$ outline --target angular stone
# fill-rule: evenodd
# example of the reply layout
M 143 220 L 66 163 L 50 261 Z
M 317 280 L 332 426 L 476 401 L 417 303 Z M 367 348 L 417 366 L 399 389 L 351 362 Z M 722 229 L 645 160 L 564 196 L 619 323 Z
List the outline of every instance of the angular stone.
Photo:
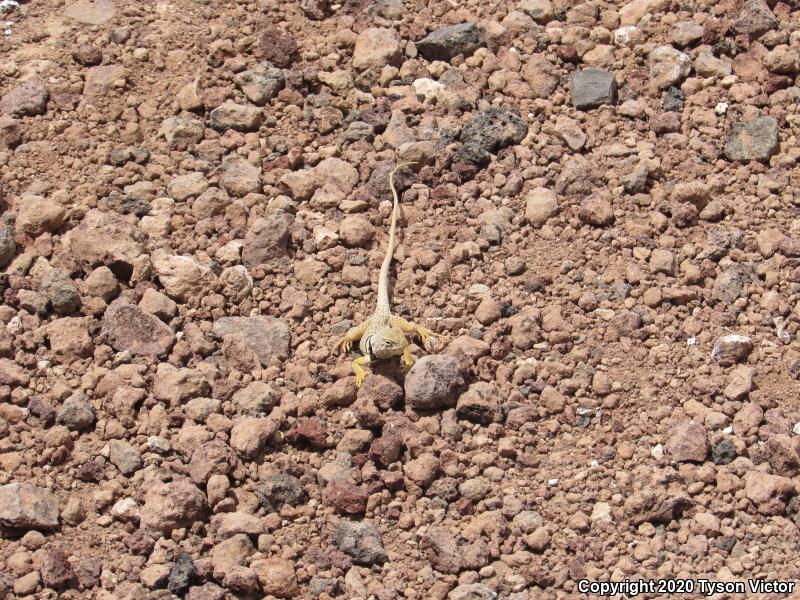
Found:
M 0 268 L 4 267 L 13 257 L 16 251 L 16 244 L 11 230 L 5 223 L 0 223 Z
M 78 390 L 67 398 L 60 407 L 57 412 L 56 422 L 65 426 L 73 431 L 85 432 L 93 429 L 96 419 L 96 413 L 93 407 L 87 400 L 85 395 L 82 391 Z
M 594 68 L 589 68 L 574 72 L 571 82 L 571 91 L 573 106 L 580 110 L 584 110 L 598 107 L 604 104 L 614 104 L 616 100 L 616 83 L 614 74 L 605 70 Z
M 20 200 L 21 205 L 16 220 L 16 230 L 18 234 L 23 234 L 35 238 L 45 232 L 53 232 L 63 225 L 66 214 L 64 208 L 54 201 L 34 195 L 26 194 Z
M 370 522 L 353 522 L 341 520 L 336 523 L 333 540 L 337 547 L 351 557 L 356 563 L 368 566 L 377 563 L 383 563 L 389 558 L 384 549 L 380 534 Z
M 224 317 L 216 320 L 213 325 L 212 332 L 223 340 L 227 337 L 234 335 L 243 335 L 246 344 L 257 356 L 262 365 L 267 366 L 274 359 L 282 361 L 289 357 L 291 337 L 288 325 L 282 320 L 270 317 L 259 316 L 251 317 Z
M 44 114 L 47 109 L 47 102 L 50 96 L 49 91 L 41 81 L 33 79 L 23 82 L 4 94 L 0 100 L 0 113 L 10 116 L 34 116 Z
M 535 188 L 527 194 L 525 216 L 528 222 L 537 227 L 542 226 L 547 220 L 558 212 L 558 205 L 555 193 L 547 188 Z
M 262 181 L 260 168 L 253 165 L 248 161 L 240 157 L 226 159 L 223 163 L 223 169 L 220 181 L 221 186 L 230 196 L 237 197 L 243 197 L 250 193 L 260 193 L 262 190 Z
M 291 561 L 279 558 L 258 559 L 251 564 L 251 568 L 256 574 L 262 590 L 265 594 L 275 596 L 279 598 L 297 598 L 299 593 L 299 588 L 294 565 Z
M 158 483 L 149 488 L 145 495 L 141 518 L 142 526 L 162 532 L 167 533 L 176 528 L 189 527 L 198 519 L 202 518 L 208 508 L 204 494 L 187 479 L 179 478 L 167 483 Z
M 255 68 L 237 74 L 233 79 L 236 84 L 250 101 L 257 105 L 262 106 L 278 94 L 285 84 L 285 78 L 282 70 L 267 63 L 259 65 Z
M 509 146 L 518 144 L 527 136 L 528 128 L 526 122 L 515 113 L 507 109 L 493 107 L 478 112 L 464 124 L 461 134 L 461 140 L 466 144 L 475 144 L 483 150 L 494 153 Z
M 213 110 L 210 116 L 210 122 L 212 127 L 219 130 L 223 130 L 231 129 L 242 132 L 256 132 L 264 121 L 265 116 L 263 110 L 255 107 L 236 103 L 232 101 L 228 100 Z
M 286 257 L 289 234 L 289 229 L 285 220 L 280 216 L 275 216 L 268 218 L 260 218 L 256 220 L 246 233 L 242 255 L 243 264 L 250 270 L 258 267 Z
M 237 454 L 246 459 L 253 459 L 261 452 L 266 444 L 278 430 L 278 424 L 272 419 L 265 417 L 239 417 L 234 420 L 230 436 L 230 444 Z
M 687 55 L 677 50 L 671 46 L 666 45 L 654 48 L 649 54 L 650 74 L 651 80 L 656 87 L 660 90 L 680 83 L 691 72 L 691 60 Z
M 137 306 L 129 303 L 123 298 L 119 298 L 110 304 L 106 310 L 102 322 L 101 335 L 111 347 L 120 352 L 127 351 L 136 356 L 149 356 L 156 357 L 165 356 L 170 350 L 175 341 L 175 335 L 171 328 L 161 321 L 157 316 L 147 313 Z
M 401 59 L 400 44 L 394 31 L 390 29 L 373 27 L 365 29 L 358 34 L 353 52 L 352 64 L 355 69 L 362 70 L 372 67 L 380 67 L 397 63 Z
M 554 19 L 554 11 L 550 0 L 521 0 L 517 5 L 518 9 L 526 14 L 539 24 L 543 25 Z
M 745 336 L 736 334 L 731 334 L 717 338 L 711 353 L 711 357 L 724 367 L 730 366 L 742 360 L 749 354 L 753 347 L 752 340 L 749 336 Z
M 59 507 L 57 498 L 47 490 L 27 483 L 12 483 L 0 486 L 0 524 L 8 527 L 21 529 L 55 530 L 59 525 Z
M 462 566 L 462 555 L 458 548 L 457 540 L 454 535 L 444 527 L 431 527 L 420 539 L 420 549 L 424 552 L 434 569 L 442 573 L 457 574 L 460 570 Z
M 283 505 L 296 506 L 307 502 L 307 495 L 300 481 L 296 477 L 289 475 L 280 473 L 269 477 L 258 487 L 257 493 L 260 503 L 269 511 L 276 512 L 280 510 Z
M 439 60 L 448 61 L 459 54 L 468 57 L 483 45 L 482 35 L 474 23 L 463 23 L 445 27 L 433 31 L 424 38 L 416 42 L 416 46 L 421 55 L 429 61 Z
M 680 517 L 692 504 L 691 500 L 685 496 L 668 494 L 656 489 L 644 489 L 628 497 L 624 504 L 625 513 L 635 526 L 645 522 L 656 522 L 667 523 Z
M 260 50 L 263 54 L 265 60 L 279 67 L 284 68 L 288 67 L 296 60 L 297 50 L 297 43 L 294 36 L 287 30 L 278 26 L 267 25 L 261 32 L 260 37 Z
M 477 583 L 460 585 L 453 589 L 448 596 L 448 600 L 497 600 L 498 596 L 496 592 L 493 591 L 485 585 Z
M 84 88 L 84 95 L 88 97 L 98 97 L 105 96 L 111 91 L 112 87 L 118 86 L 120 81 L 124 81 L 126 76 L 126 71 L 124 66 L 119 64 L 92 66 L 86 73 Z
M 191 257 L 187 256 L 172 255 L 160 249 L 154 252 L 151 256 L 154 271 L 169 297 L 180 302 L 185 302 L 194 297 L 202 297 L 211 293 L 216 289 L 217 278 L 208 266 L 199 263 Z
M 753 38 L 756 38 L 771 30 L 776 28 L 778 24 L 777 20 L 765 0 L 746 0 L 743 5 L 737 19 L 734 21 L 733 26 L 736 31 L 747 35 Z
M 195 118 L 171 117 L 164 120 L 158 134 L 165 138 L 169 148 L 176 150 L 184 150 L 199 143 L 204 137 L 205 129 L 202 121 Z
M 198 579 L 198 573 L 190 555 L 184 552 L 179 554 L 175 563 L 172 568 L 167 581 L 167 589 L 172 593 L 179 596 L 184 595 L 192 583 Z
M 666 447 L 672 459 L 678 462 L 690 461 L 701 462 L 705 460 L 709 449 L 705 428 L 701 424 L 690 421 L 676 425 L 671 429 L 667 442 Z
M 113 4 L 110 0 L 79 0 L 76 2 L 72 3 L 64 9 L 64 16 L 71 18 L 80 23 L 88 25 L 102 25 L 114 17 L 116 10 Z
M 177 368 L 168 363 L 159 363 L 153 387 L 153 395 L 158 399 L 168 402 L 171 406 L 175 406 L 190 398 L 204 397 L 211 391 L 208 382 L 199 370 L 188 368 Z
M 456 391 L 464 382 L 460 371 L 458 362 L 454 357 L 445 355 L 428 355 L 417 360 L 407 374 L 405 382 L 406 401 L 411 408 L 423 410 L 431 410 L 450 407 L 456 403 Z
M 120 279 L 129 280 L 135 259 L 141 255 L 143 235 L 139 229 L 128 222 L 123 215 L 111 212 L 104 212 L 98 209 L 91 209 L 86 214 L 80 224 L 65 234 L 65 243 L 86 274 L 101 265 L 107 265 Z
M 753 160 L 766 162 L 774 154 L 778 151 L 779 145 L 778 133 L 779 129 L 777 120 L 771 116 L 765 116 L 756 118 L 748 122 L 732 124 L 731 130 L 724 147 L 724 153 L 726 158 L 731 161 L 737 161 L 748 162 Z
M 326 503 L 332 506 L 341 514 L 359 514 L 365 512 L 367 503 L 368 495 L 364 489 L 345 480 L 339 479 L 333 479 L 328 482 L 324 495 L 324 499 Z
M 123 440 L 111 440 L 109 443 L 110 452 L 109 457 L 110 462 L 116 466 L 124 476 L 128 476 L 132 474 L 142 467 L 143 463 L 139 452 L 132 447 L 129 443 Z

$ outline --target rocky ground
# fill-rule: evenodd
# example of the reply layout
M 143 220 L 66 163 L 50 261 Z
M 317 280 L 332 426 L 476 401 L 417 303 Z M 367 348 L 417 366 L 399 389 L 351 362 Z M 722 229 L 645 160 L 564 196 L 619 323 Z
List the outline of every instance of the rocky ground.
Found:
M 0 57 L 0 270 L 0 596 L 11 598 L 254 598 L 516 600 L 578 597 L 578 581 L 636 578 L 800 579 L 800 340 L 800 219 L 798 213 L 800 106 L 800 9 L 787 0 L 478 1 L 324 0 L 33 1 L 4 3 Z M 401 242 L 394 255 L 392 292 L 396 313 L 438 332 L 408 374 L 387 360 L 357 390 L 347 358 L 331 354 L 336 338 L 371 314 L 391 206 L 387 175 L 398 161 L 418 162 L 402 172 Z

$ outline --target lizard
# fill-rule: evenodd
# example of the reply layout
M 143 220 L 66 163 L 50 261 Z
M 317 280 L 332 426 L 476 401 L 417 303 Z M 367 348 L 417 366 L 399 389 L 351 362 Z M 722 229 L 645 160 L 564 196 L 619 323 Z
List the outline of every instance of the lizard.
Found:
M 363 368 L 374 360 L 402 356 L 402 366 L 409 369 L 415 361 L 409 350 L 409 342 L 406 335 L 417 336 L 423 345 L 431 336 L 440 336 L 431 330 L 403 319 L 392 314 L 389 293 L 389 272 L 395 247 L 396 227 L 399 209 L 399 199 L 394 180 L 395 173 L 404 166 L 415 164 L 415 162 L 407 162 L 396 165 L 389 174 L 389 185 L 393 199 L 393 206 L 390 221 L 388 247 L 379 272 L 376 307 L 372 315 L 361 324 L 348 330 L 344 336 L 337 341 L 334 347 L 334 352 L 348 353 L 355 342 L 359 340 L 359 348 L 362 355 L 352 361 L 351 367 L 354 374 L 356 386 L 360 387 L 368 372 Z

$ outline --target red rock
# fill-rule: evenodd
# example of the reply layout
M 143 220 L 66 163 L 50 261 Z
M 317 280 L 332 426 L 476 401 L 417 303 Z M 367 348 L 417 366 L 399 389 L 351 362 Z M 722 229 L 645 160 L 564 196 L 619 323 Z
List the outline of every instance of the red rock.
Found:
M 111 303 L 105 312 L 102 323 L 102 335 L 109 345 L 119 351 L 126 351 L 139 356 L 164 356 L 168 353 L 175 341 L 175 335 L 172 329 L 155 316 L 147 313 L 137 306 L 128 302 L 126 298 L 120 298 Z
M 327 448 L 327 435 L 325 425 L 319 418 L 307 418 L 305 419 L 300 419 L 296 427 L 287 432 L 286 439 L 291 443 L 300 446 L 306 445 L 316 449 L 323 449 Z
M 331 505 L 341 514 L 356 514 L 363 513 L 366 509 L 366 505 L 368 497 L 366 492 L 360 487 L 341 479 L 334 479 L 329 481 L 325 491 L 324 499 L 327 504 Z
M 262 30 L 260 37 L 260 50 L 265 60 L 281 68 L 289 67 L 297 58 L 297 44 L 293 35 L 288 31 L 278 26 L 268 26 Z
M 671 429 L 666 445 L 667 450 L 674 461 L 680 462 L 689 461 L 701 462 L 705 460 L 709 450 L 709 446 L 705 429 L 701 424 L 689 421 L 677 425 Z
M 62 590 L 70 586 L 74 581 L 74 574 L 70 564 L 67 559 L 67 555 L 59 548 L 54 548 L 49 550 L 43 551 L 37 562 L 41 574 L 42 580 L 45 586 L 56 590 Z

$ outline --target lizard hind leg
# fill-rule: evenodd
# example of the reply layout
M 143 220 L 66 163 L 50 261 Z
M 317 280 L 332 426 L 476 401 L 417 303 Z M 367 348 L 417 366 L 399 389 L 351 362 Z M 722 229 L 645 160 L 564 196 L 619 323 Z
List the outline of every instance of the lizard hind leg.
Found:
M 354 360 L 351 364 L 352 369 L 355 375 L 355 382 L 357 387 L 360 387 L 369 372 L 362 368 L 362 365 L 366 365 L 370 363 L 370 356 L 361 356 Z

